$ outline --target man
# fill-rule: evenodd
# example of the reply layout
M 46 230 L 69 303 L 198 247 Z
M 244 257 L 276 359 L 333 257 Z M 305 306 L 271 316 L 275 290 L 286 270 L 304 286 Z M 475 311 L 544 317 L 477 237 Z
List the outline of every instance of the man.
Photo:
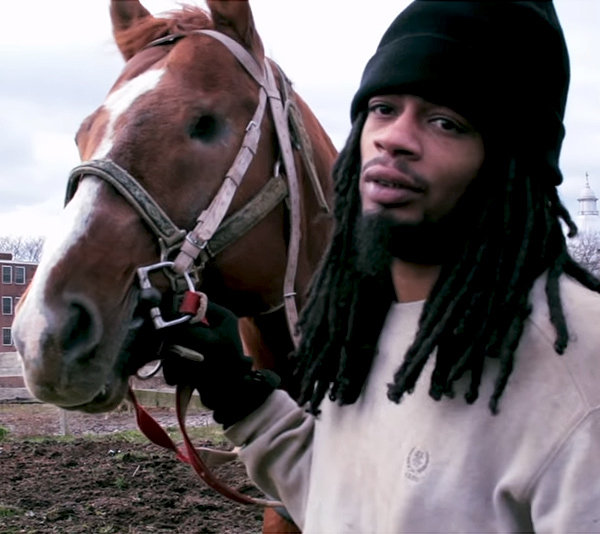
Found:
M 303 340 L 296 355 L 302 388 L 299 405 L 263 374 L 251 371 L 241 355 L 233 321 L 224 310 L 213 306 L 208 317 L 211 326 L 178 330 L 176 340 L 205 355 L 193 383 L 240 451 L 252 479 L 268 494 L 280 498 L 304 533 L 493 532 L 600 532 L 600 361 L 599 348 L 600 283 L 572 260 L 567 252 L 560 220 L 576 230 L 555 189 L 562 179 L 558 165 L 569 76 L 568 54 L 552 2 L 461 2 L 416 0 L 394 20 L 366 68 L 352 104 L 352 131 L 333 171 L 336 182 L 336 232 L 299 324 Z M 165 362 L 168 380 L 191 375 L 172 359 Z

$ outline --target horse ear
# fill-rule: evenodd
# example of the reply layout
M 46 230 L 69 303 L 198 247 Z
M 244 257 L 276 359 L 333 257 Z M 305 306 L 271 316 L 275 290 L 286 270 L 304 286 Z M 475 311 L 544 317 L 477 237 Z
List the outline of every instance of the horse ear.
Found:
M 248 0 L 207 0 L 207 4 L 210 10 L 216 30 L 236 38 L 260 61 L 264 61 L 264 50 L 261 38 L 256 30 L 251 9 Z
M 121 53 L 126 61 L 134 55 L 135 51 L 131 49 L 131 46 L 127 46 L 123 41 L 119 39 L 119 34 L 128 29 L 139 21 L 148 17 L 152 18 L 151 13 L 137 0 L 111 0 L 110 7 L 110 15 L 113 28 L 113 33 L 116 39 L 117 44 Z

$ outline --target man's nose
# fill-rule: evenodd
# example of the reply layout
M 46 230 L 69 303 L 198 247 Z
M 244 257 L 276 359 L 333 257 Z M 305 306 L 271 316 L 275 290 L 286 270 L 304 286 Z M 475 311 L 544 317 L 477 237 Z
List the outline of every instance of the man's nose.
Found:
M 406 110 L 395 118 L 378 131 L 375 137 L 375 143 L 380 150 L 383 150 L 393 156 L 402 155 L 413 157 L 420 157 L 422 153 L 422 139 L 417 116 L 416 118 L 410 111 Z

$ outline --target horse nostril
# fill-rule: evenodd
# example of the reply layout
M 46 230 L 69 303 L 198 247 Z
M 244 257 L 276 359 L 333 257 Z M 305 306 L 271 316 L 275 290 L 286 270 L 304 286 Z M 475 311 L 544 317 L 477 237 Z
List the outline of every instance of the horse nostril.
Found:
M 86 356 L 91 354 L 99 341 L 101 336 L 101 324 L 98 318 L 98 314 L 93 306 L 85 303 L 78 299 L 78 301 L 71 301 L 68 305 L 67 318 L 64 325 L 63 336 L 63 347 L 65 351 L 76 357 Z

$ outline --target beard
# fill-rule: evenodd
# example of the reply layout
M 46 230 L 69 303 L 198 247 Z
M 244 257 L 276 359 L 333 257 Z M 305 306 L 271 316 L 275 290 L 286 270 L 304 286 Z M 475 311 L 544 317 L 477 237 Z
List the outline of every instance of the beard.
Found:
M 392 261 L 396 259 L 420 265 L 442 265 L 456 262 L 462 254 L 469 240 L 481 238 L 484 230 L 478 225 L 485 224 L 483 220 L 493 216 L 490 212 L 494 195 L 490 190 L 490 183 L 497 183 L 499 188 L 498 193 L 502 191 L 504 180 L 499 178 L 494 180 L 479 178 L 483 175 L 487 177 L 487 164 L 469 185 L 449 213 L 434 219 L 426 215 L 422 221 L 412 223 L 397 220 L 384 209 L 380 212 L 359 214 L 354 231 L 354 239 L 357 255 L 357 267 L 360 272 L 367 275 L 389 274 Z M 491 177 L 500 176 L 501 169 L 492 171 Z
M 368 276 L 374 276 L 388 272 L 394 258 L 408 262 L 423 265 L 441 265 L 459 252 L 464 243 L 465 217 L 458 215 L 464 210 L 456 210 L 436 221 L 423 221 L 416 223 L 401 222 L 384 213 L 376 213 L 362 214 L 357 221 L 354 238 L 357 254 L 357 267 L 360 272 Z

